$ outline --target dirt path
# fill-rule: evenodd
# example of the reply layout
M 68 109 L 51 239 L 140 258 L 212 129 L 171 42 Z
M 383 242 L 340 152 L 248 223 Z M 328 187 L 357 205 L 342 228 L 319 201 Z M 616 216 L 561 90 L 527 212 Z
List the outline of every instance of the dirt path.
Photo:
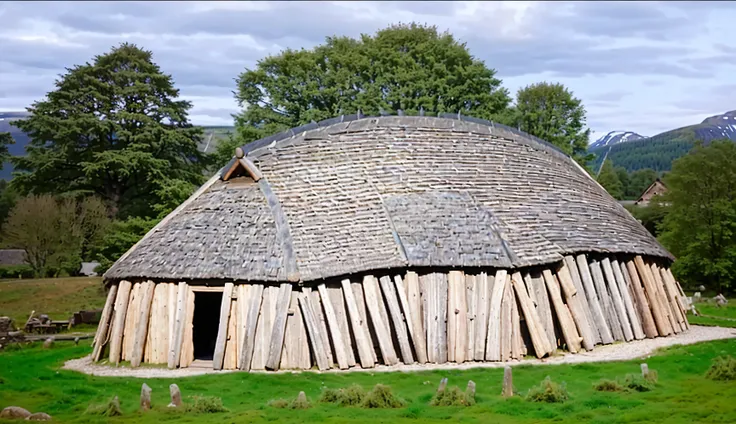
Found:
M 689 331 L 674 336 L 621 343 L 604 346 L 596 346 L 593 351 L 575 354 L 563 354 L 541 360 L 535 359 L 528 359 L 503 363 L 495 362 L 482 363 L 472 362 L 461 364 L 440 364 L 380 366 L 371 369 L 331 370 L 322 372 L 368 372 L 421 371 L 446 369 L 451 370 L 462 370 L 474 368 L 497 368 L 524 364 L 541 365 L 615 361 L 629 360 L 648 356 L 660 348 L 677 345 L 685 345 L 714 340 L 736 338 L 736 329 L 732 328 L 697 326 L 693 325 Z M 67 361 L 63 368 L 98 376 L 134 377 L 139 378 L 177 378 L 196 375 L 229 372 L 235 371 L 216 371 L 204 368 L 190 368 L 171 370 L 163 368 L 133 368 L 105 366 L 93 364 L 89 356 L 83 358 Z M 267 373 L 292 373 L 297 371 L 286 370 Z

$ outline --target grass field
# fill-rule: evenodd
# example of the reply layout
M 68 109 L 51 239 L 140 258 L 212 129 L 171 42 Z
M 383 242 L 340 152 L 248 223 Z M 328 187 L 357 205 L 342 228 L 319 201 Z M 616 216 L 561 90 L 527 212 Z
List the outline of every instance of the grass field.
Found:
M 70 318 L 74 312 L 104 307 L 106 295 L 102 286 L 100 277 L 74 277 L 68 278 L 29 280 L 0 281 L 0 316 L 8 316 L 14 319 L 17 327 L 23 327 L 33 309 L 38 314 L 47 314 L 53 319 L 61 320 Z
M 718 307 L 714 304 L 702 303 L 696 303 L 696 308 L 701 315 L 699 316 L 688 315 L 688 319 L 691 324 L 702 325 L 728 327 L 736 327 L 736 306 L 732 303 L 727 304 L 726 306 Z

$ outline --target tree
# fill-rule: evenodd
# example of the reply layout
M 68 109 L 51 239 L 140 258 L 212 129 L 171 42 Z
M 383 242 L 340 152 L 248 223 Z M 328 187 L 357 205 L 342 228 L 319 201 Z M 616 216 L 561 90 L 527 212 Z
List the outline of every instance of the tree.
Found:
M 628 198 L 628 194 L 630 183 L 630 177 L 628 171 L 623 167 L 618 166 L 614 168 L 614 170 L 618 178 L 621 183 L 622 187 L 622 198 Z
M 78 271 L 86 247 L 100 242 L 109 222 L 104 204 L 98 198 L 90 197 L 78 202 L 71 198 L 59 200 L 50 195 L 32 195 L 18 200 L 2 229 L 6 246 L 25 250 L 27 261 L 38 278 L 50 275 L 58 275 L 62 270 L 71 273 Z
M 373 36 L 364 34 L 358 39 L 346 37 L 328 37 L 325 43 L 309 50 L 286 50 L 277 55 L 260 60 L 254 69 L 247 69 L 238 77 L 236 99 L 245 110 L 236 117 L 237 136 L 230 143 L 220 143 L 217 156 L 221 164 L 232 156 L 234 145 L 246 143 L 289 128 L 361 110 L 365 115 L 377 115 L 382 111 L 395 114 L 399 108 L 409 114 L 418 114 L 421 107 L 428 115 L 435 115 L 439 112 L 458 113 L 485 119 L 500 119 L 510 101 L 508 90 L 501 88 L 501 80 L 495 77 L 495 71 L 471 55 L 464 43 L 458 43 L 450 33 L 439 33 L 436 27 L 413 24 L 394 25 L 379 31 Z
M 610 195 L 616 199 L 622 199 L 623 195 L 623 186 L 610 160 L 606 160 L 603 164 L 600 172 L 597 178 L 598 183 L 606 189 Z
M 649 168 L 643 168 L 645 169 L 640 169 L 631 173 L 629 186 L 626 195 L 632 198 L 636 199 L 658 178 L 657 172 Z
M 152 53 L 126 43 L 112 49 L 109 53 L 95 57 L 93 62 L 71 68 L 55 82 L 56 89 L 27 109 L 32 116 L 13 123 L 30 136 L 26 156 L 11 158 L 17 170 L 13 183 L 21 193 L 44 193 L 100 196 L 108 205 L 112 216 L 151 216 L 156 214 L 152 206 L 160 202 L 160 192 L 170 185 L 189 184 L 193 186 L 202 183 L 205 160 L 196 147 L 203 130 L 192 126 L 188 119 L 188 112 L 192 105 L 187 101 L 177 100 L 180 91 L 174 87 L 171 76 L 162 73 L 159 67 L 152 62 Z
M 0 132 L 0 170 L 2 170 L 5 162 L 9 159 L 10 155 L 9 153 L 8 146 L 16 143 L 10 133 L 6 132 Z
M 590 129 L 584 129 L 586 118 L 586 112 L 580 99 L 574 98 L 572 93 L 563 84 L 542 82 L 524 87 L 517 92 L 515 109 L 516 109 L 515 117 L 517 125 L 521 130 L 538 137 L 555 145 L 576 159 L 580 164 L 587 164 L 592 158 L 587 152 Z
M 670 172 L 664 178 L 669 191 L 662 195 L 661 202 L 670 204 L 669 210 L 662 223 L 661 241 L 677 258 L 673 266 L 673 272 L 686 283 L 699 283 L 718 290 L 731 287 L 736 273 L 736 144 L 728 140 L 712 141 L 709 146 L 697 145 L 690 153 L 675 161 Z

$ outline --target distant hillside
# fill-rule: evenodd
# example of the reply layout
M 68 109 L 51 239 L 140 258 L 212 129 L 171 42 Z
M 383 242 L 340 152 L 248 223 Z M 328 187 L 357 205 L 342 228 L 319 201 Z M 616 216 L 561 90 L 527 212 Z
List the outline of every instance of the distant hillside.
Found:
M 0 112 L 0 132 L 10 132 L 16 143 L 9 147 L 10 155 L 19 156 L 25 155 L 25 148 L 30 140 L 27 135 L 11 124 L 12 120 L 22 119 L 28 116 L 28 112 Z M 203 126 L 204 136 L 198 147 L 202 151 L 206 153 L 212 153 L 220 141 L 228 137 L 234 132 L 234 126 Z M 5 162 L 0 173 L 0 179 L 9 180 L 12 175 L 13 167 L 11 163 Z
M 650 168 L 659 172 L 670 170 L 672 162 L 690 151 L 697 141 L 701 140 L 706 144 L 715 139 L 728 139 L 736 141 L 736 111 L 732 111 L 706 118 L 702 123 L 672 130 L 644 139 L 595 148 L 590 148 L 589 152 L 594 153 L 596 158 L 593 164 L 594 170 L 599 168 L 604 157 L 611 160 L 615 166 L 622 166 L 630 172 L 639 169 Z
M 601 137 L 589 146 L 589 149 L 595 149 L 614 145 L 620 143 L 629 142 L 639 140 L 645 138 L 639 134 L 629 131 L 612 131 L 607 134 Z

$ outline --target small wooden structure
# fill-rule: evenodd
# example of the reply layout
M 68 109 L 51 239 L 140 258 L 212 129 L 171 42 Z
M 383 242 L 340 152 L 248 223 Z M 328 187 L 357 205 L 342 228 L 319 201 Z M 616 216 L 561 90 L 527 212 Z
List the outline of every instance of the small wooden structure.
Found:
M 663 194 L 667 192 L 667 188 L 660 178 L 657 178 L 639 197 L 634 204 L 640 206 L 648 206 L 653 197 Z
M 529 354 L 542 358 L 560 349 L 575 353 L 603 344 L 675 334 L 687 330 L 682 290 L 668 269 L 673 257 L 618 203 L 569 157 L 548 143 L 499 124 L 453 115 L 437 117 L 366 117 L 352 115 L 305 126 L 245 145 L 229 163 L 145 236 L 104 275 L 110 289 L 95 340 L 93 357 L 138 366 L 143 362 L 188 368 L 197 359 L 211 360 L 213 369 L 267 370 L 290 369 L 370 368 L 381 365 L 515 360 Z

